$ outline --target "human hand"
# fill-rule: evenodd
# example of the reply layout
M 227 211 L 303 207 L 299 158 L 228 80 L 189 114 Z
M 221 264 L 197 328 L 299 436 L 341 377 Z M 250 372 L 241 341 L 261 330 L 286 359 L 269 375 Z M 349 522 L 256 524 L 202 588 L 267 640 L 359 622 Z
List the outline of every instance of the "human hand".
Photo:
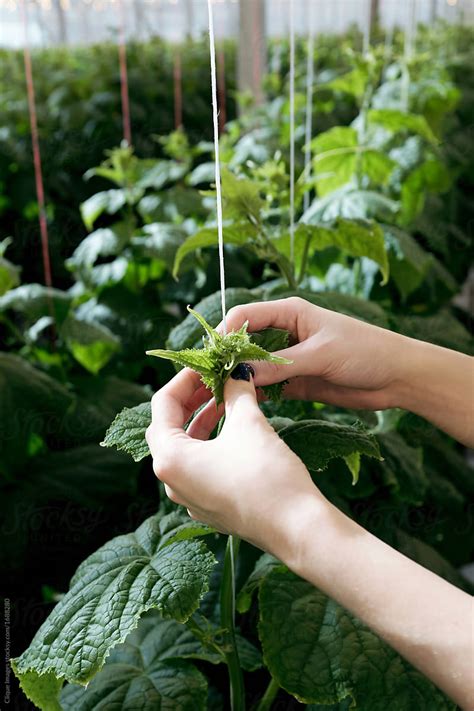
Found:
M 185 368 L 154 396 L 152 402 L 152 421 L 146 436 L 153 458 L 155 475 L 165 484 L 166 493 L 172 501 L 186 507 L 191 517 L 204 522 L 222 532 L 235 534 L 283 560 L 295 558 L 296 552 L 288 549 L 298 545 L 298 530 L 326 501 L 315 486 L 303 462 L 288 448 L 271 427 L 257 405 L 255 388 L 249 374 L 249 381 L 229 379 L 224 388 L 224 404 L 217 408 L 213 400 L 198 413 L 185 433 L 184 427 L 193 412 L 209 399 L 211 394 L 200 382 L 199 375 Z M 225 410 L 225 422 L 218 438 L 207 440 Z M 246 376 L 241 363 L 239 373 Z
M 313 400 L 346 407 L 362 408 L 378 410 L 397 406 L 397 393 L 407 355 L 407 344 L 412 340 L 392 332 L 314 305 L 297 296 L 286 299 L 236 306 L 226 316 L 227 331 L 237 330 L 245 321 L 249 322 L 249 333 L 272 327 L 289 330 L 296 344 L 275 353 L 294 362 L 288 366 L 262 362 L 255 363 L 255 385 L 260 386 L 290 380 L 284 391 L 284 396 L 290 399 Z

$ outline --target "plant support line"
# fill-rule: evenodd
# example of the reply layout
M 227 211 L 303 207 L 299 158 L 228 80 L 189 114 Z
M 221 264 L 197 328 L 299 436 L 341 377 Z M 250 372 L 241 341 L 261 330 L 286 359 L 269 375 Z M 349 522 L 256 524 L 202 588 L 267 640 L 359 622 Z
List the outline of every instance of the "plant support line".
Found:
M 219 124 L 217 94 L 217 81 L 216 58 L 215 42 L 212 5 L 212 0 L 208 0 L 209 35 L 210 41 L 211 86 L 212 96 L 215 160 L 215 171 L 217 222 L 219 253 L 221 305 L 224 335 L 227 333 L 226 322 L 225 281 L 224 248 L 223 239 L 223 224 L 221 183 L 220 168 L 219 141 Z
M 295 238 L 295 38 L 294 15 L 294 0 L 290 0 L 289 6 L 290 18 L 290 262 L 294 265 L 294 254 L 295 248 L 294 244 Z
M 118 0 L 119 14 L 119 53 L 120 75 L 122 114 L 123 136 L 124 140 L 129 146 L 132 144 L 130 111 L 129 100 L 128 75 L 127 68 L 126 45 L 125 26 L 125 16 L 123 0 Z
M 28 21 L 27 10 L 25 0 L 20 0 L 20 10 L 22 19 L 24 34 L 24 62 L 28 101 L 33 156 L 35 177 L 35 182 L 39 213 L 39 221 L 42 249 L 42 255 L 45 283 L 47 287 L 52 287 L 52 276 L 49 247 L 49 243 L 46 211 L 41 157 L 38 132 L 35 94 L 30 49 L 29 50 Z M 54 310 L 50 302 L 51 317 L 54 319 Z
M 312 4 L 310 3 L 308 23 L 309 21 L 309 30 L 307 48 L 307 73 L 306 78 L 307 82 L 306 91 L 306 113 L 305 136 L 305 154 L 304 171 L 305 178 L 308 182 L 311 177 L 311 163 L 312 153 L 311 149 L 312 127 L 313 97 L 314 67 L 314 36 Z M 310 193 L 308 189 L 304 194 L 303 208 L 305 213 L 309 208 L 310 202 Z

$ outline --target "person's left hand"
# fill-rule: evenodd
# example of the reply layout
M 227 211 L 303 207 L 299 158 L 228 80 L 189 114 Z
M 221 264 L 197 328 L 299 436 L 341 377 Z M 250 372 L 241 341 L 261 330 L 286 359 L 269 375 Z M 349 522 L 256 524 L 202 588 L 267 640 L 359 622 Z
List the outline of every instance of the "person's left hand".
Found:
M 326 501 L 315 486 L 304 464 L 276 434 L 258 407 L 253 379 L 245 365 L 241 363 L 236 374 L 248 379 L 228 379 L 224 391 L 224 404 L 217 408 L 213 399 L 199 412 L 185 432 L 183 428 L 191 416 L 212 394 L 201 384 L 198 374 L 185 368 L 154 396 L 152 402 L 152 423 L 147 431 L 146 437 L 152 454 L 155 474 L 165 485 L 166 493 L 173 502 L 185 506 L 192 518 L 206 523 L 222 532 L 236 534 L 282 559 L 287 553 L 286 547 L 297 540 L 299 527 Z M 207 440 L 225 411 L 226 418 L 218 438 Z

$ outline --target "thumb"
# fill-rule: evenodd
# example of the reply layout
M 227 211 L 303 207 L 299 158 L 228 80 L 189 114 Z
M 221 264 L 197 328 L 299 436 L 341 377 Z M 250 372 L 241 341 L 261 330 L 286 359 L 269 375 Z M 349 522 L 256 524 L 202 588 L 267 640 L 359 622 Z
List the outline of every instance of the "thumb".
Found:
M 241 363 L 233 369 L 230 377 L 225 384 L 224 389 L 224 397 L 226 416 L 226 422 L 231 419 L 245 417 L 246 419 L 250 415 L 260 414 L 260 410 L 257 403 L 257 396 L 253 379 L 255 373 L 253 367 L 247 363 Z

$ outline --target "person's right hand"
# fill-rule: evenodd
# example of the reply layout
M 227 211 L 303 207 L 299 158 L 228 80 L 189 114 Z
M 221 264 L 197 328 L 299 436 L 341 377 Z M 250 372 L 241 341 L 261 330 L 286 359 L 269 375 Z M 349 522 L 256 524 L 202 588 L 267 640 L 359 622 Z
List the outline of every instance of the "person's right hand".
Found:
M 245 321 L 249 322 L 248 332 L 255 332 L 270 327 L 285 329 L 291 333 L 294 345 L 275 354 L 294 361 L 291 365 L 280 365 L 264 362 L 254 362 L 256 387 L 289 380 L 283 395 L 288 398 L 322 402 L 346 407 L 378 410 L 397 406 L 397 387 L 403 376 L 403 367 L 408 355 L 410 339 L 392 332 L 314 305 L 298 296 L 285 299 L 237 306 L 229 310 L 226 320 L 227 330 L 238 330 Z

